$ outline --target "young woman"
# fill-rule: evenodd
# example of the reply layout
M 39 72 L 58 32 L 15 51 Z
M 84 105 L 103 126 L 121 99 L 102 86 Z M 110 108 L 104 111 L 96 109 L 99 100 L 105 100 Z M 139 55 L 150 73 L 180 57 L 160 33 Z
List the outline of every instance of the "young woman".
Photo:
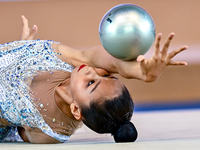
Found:
M 78 50 L 53 41 L 41 40 L 32 40 L 37 32 L 37 25 L 30 34 L 28 26 L 28 20 L 22 15 L 23 25 L 23 29 L 21 41 L 17 41 L 0 45 L 0 70 L 1 74 L 0 79 L 0 124 L 1 128 L 0 133 L 0 141 L 12 140 L 16 140 L 12 133 L 16 131 L 14 127 L 18 127 L 19 134 L 24 141 L 34 143 L 58 143 L 67 141 L 70 136 L 74 133 L 77 128 L 81 126 L 81 122 L 93 130 L 98 133 L 112 133 L 116 142 L 132 142 L 136 140 L 137 136 L 137 131 L 134 125 L 130 121 L 133 111 L 134 105 L 129 93 L 125 86 L 115 77 L 112 74 L 116 73 L 125 78 L 142 80 L 146 82 L 154 82 L 161 74 L 167 65 L 186 65 L 186 62 L 179 62 L 171 60 L 174 56 L 187 48 L 187 45 L 168 53 L 168 48 L 175 33 L 171 33 L 167 39 L 161 51 L 160 46 L 161 34 L 158 34 L 155 41 L 155 51 L 153 57 L 149 59 L 144 58 L 144 56 L 139 56 L 136 61 L 125 61 L 117 59 L 108 54 L 101 45 L 90 49 L 82 50 Z

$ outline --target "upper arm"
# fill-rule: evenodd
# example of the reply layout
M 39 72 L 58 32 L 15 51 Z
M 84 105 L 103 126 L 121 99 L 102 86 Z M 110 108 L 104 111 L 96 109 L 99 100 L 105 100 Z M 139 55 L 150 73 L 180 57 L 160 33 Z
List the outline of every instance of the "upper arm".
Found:
M 61 54 L 62 52 L 62 56 L 65 58 L 75 67 L 79 66 L 83 64 L 97 68 L 101 68 L 107 70 L 107 71 L 112 73 L 116 73 L 116 69 L 113 65 L 113 59 L 116 59 L 110 55 L 103 47 L 104 46 L 97 46 L 89 49 L 81 50 L 75 49 L 62 44 L 58 44 L 60 45 L 54 46 Z
M 67 63 L 68 63 L 75 67 L 79 66 L 83 64 L 87 64 L 87 61 L 85 57 L 83 57 L 83 51 L 81 50 L 76 49 L 65 45 L 64 44 L 54 43 L 52 45 L 53 49 L 54 49 L 58 52 L 62 54 L 63 55 L 58 55 L 59 58 Z M 63 59 L 64 57 L 64 61 Z
M 32 130 L 26 130 L 23 128 L 19 127 L 18 130 L 19 134 L 23 140 L 24 142 L 28 142 L 36 144 L 46 144 L 61 143 L 61 142 L 57 140 L 52 137 L 47 135 L 41 131 L 42 130 L 36 128 Z
M 116 58 L 111 55 L 105 50 L 103 46 L 97 46 L 89 49 L 83 50 L 78 50 L 61 44 L 58 47 L 59 52 L 63 54 L 61 55 L 66 58 L 68 61 L 72 63 L 74 67 L 80 66 L 80 65 L 84 64 L 92 67 L 99 68 L 103 69 L 110 73 L 117 73 L 121 75 L 122 77 L 130 79 L 134 79 L 132 78 L 143 80 L 143 75 L 141 71 L 140 62 L 134 61 L 136 60 L 130 61 L 124 61 Z
M 90 49 L 85 50 L 83 54 L 86 59 L 87 59 L 88 63 L 88 65 L 93 66 L 91 67 L 101 68 L 106 70 L 111 73 L 118 73 L 116 67 L 113 63 L 116 59 L 117 58 L 115 58 L 108 53 L 103 47 L 104 46 L 97 46 L 95 47 L 94 47 Z
M 20 136 L 24 142 L 30 142 L 28 138 L 27 137 L 25 132 L 26 132 L 24 128 L 20 127 L 17 127 L 18 131 L 18 132 Z

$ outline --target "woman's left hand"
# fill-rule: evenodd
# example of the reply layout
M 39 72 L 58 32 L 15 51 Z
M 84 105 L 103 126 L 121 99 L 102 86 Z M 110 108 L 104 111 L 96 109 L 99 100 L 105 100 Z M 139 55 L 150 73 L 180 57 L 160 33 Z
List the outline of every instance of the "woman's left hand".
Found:
M 179 61 L 175 61 L 171 60 L 175 55 L 179 53 L 188 48 L 187 46 L 184 46 L 169 53 L 168 54 L 168 49 L 169 45 L 175 34 L 173 33 L 170 34 L 167 39 L 161 51 L 160 50 L 160 42 L 162 35 L 161 33 L 157 35 L 155 43 L 155 51 L 153 57 L 147 59 L 142 55 L 138 56 L 137 61 L 140 62 L 141 71 L 142 71 L 143 80 L 147 82 L 151 82 L 156 80 L 161 74 L 166 67 L 166 66 L 171 65 L 187 65 L 187 63 L 185 62 Z
M 28 21 L 25 17 L 25 16 L 22 15 L 21 17 L 22 19 L 23 28 L 22 29 L 22 33 L 20 39 L 21 40 L 33 40 L 35 36 L 37 33 L 38 29 L 36 25 L 33 25 L 33 27 L 30 33 L 30 29 L 28 25 Z

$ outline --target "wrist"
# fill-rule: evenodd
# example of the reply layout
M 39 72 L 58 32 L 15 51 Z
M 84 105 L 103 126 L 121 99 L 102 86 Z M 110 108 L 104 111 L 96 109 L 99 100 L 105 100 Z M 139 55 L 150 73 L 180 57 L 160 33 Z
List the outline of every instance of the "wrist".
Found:
M 148 82 L 155 82 L 153 81 L 157 80 L 158 76 L 152 73 L 147 74 L 149 75 L 144 75 L 143 80 L 143 81 Z

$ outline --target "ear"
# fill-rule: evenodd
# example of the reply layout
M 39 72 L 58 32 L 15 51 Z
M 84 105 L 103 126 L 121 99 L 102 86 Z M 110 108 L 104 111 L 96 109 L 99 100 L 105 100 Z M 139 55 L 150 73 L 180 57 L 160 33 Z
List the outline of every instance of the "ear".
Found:
M 81 119 L 81 113 L 79 108 L 77 104 L 73 103 L 70 105 L 70 108 L 71 112 L 76 119 L 79 120 Z

